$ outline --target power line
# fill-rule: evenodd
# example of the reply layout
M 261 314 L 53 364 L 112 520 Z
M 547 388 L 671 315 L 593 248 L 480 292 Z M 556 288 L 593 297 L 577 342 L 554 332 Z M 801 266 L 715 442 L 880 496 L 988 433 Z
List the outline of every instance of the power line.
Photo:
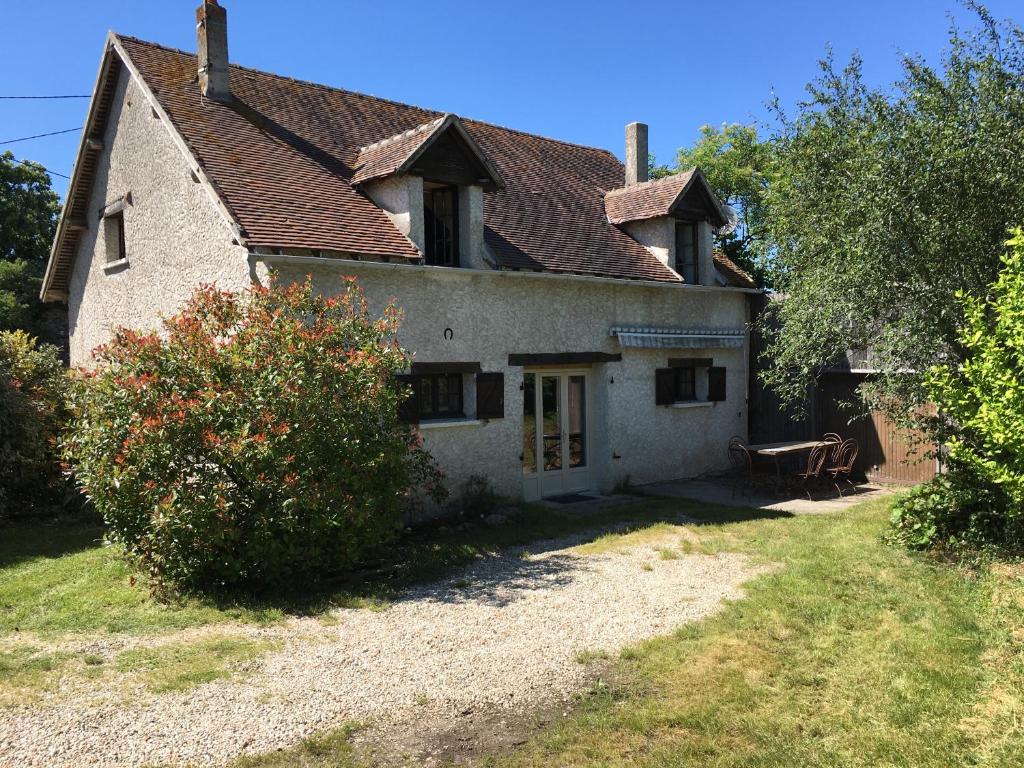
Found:
M 46 173 L 64 178 L 70 180 L 70 176 L 51 170 L 34 161 L 19 160 L 15 158 L 11 158 L 17 163 L 25 165 L 34 165 L 43 169 Z
M 68 129 L 18 138 L 4 141 L 0 141 L 0 145 L 22 142 L 33 139 L 57 135 L 80 131 L 83 127 L 78 127 L 76 128 Z
M 0 100 L 18 100 L 41 99 L 73 99 L 90 98 L 90 95 L 8 95 L 4 96 L 0 96 Z

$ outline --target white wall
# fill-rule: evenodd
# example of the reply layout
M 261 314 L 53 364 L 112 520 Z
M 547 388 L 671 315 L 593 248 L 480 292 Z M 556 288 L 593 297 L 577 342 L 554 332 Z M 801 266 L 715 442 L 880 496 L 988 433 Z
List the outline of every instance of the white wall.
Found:
M 160 313 L 173 314 L 200 282 L 215 282 L 223 288 L 239 289 L 251 281 L 245 248 L 232 245 L 232 232 L 201 185 L 193 181 L 187 160 L 172 140 L 164 123 L 155 114 L 140 87 L 123 68 L 110 114 L 121 116 L 110 121 L 103 139 L 105 147 L 99 161 L 87 219 L 89 230 L 82 235 L 70 282 L 68 308 L 71 365 L 89 364 L 91 350 L 109 338 L 114 327 L 155 328 Z M 123 196 L 129 190 L 133 201 L 124 211 L 126 250 L 129 266 L 108 272 L 104 268 L 106 257 L 104 230 L 98 213 L 104 205 Z
M 592 455 L 600 489 L 606 491 L 628 475 L 633 484 L 696 475 L 727 466 L 726 446 L 731 435 L 746 435 L 746 350 L 623 350 L 609 332 L 612 325 L 743 328 L 747 317 L 747 295 L 726 289 L 708 290 L 679 287 L 648 287 L 621 281 L 583 281 L 505 272 L 487 272 L 419 266 L 380 266 L 348 261 L 335 267 L 274 264 L 284 279 L 301 279 L 312 273 L 318 290 L 333 292 L 340 275 L 355 275 L 366 292 L 373 311 L 379 311 L 392 296 L 404 312 L 399 342 L 421 362 L 480 362 L 483 370 L 505 373 L 505 418 L 477 425 L 425 430 L 425 444 L 449 474 L 449 486 L 457 488 L 470 473 L 488 475 L 502 494 L 520 496 L 522 489 L 522 368 L 507 365 L 509 353 L 622 352 L 622 361 L 590 365 L 593 415 Z M 694 408 L 655 406 L 655 368 L 666 366 L 669 357 L 710 357 L 727 368 L 727 400 Z M 445 340 L 445 329 L 451 329 L 452 339 Z

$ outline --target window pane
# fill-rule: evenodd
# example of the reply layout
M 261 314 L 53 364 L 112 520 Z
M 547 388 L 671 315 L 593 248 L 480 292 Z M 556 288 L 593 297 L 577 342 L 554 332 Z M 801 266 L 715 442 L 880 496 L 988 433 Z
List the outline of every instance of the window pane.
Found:
M 448 412 L 453 415 L 463 415 L 462 375 L 458 374 L 453 374 L 449 376 L 448 387 Z
M 678 401 L 686 401 L 696 399 L 695 381 L 695 368 L 676 368 L 676 388 L 675 399 Z
M 559 392 L 560 377 L 541 376 L 541 387 L 543 434 L 543 449 L 544 469 L 548 471 L 561 469 L 562 463 L 561 421 L 560 417 Z
M 676 269 L 687 284 L 695 284 L 699 282 L 697 278 L 697 227 L 692 224 L 681 224 L 676 225 Z
M 584 376 L 570 376 L 568 383 L 568 411 L 569 433 L 569 468 L 586 466 L 586 395 L 585 384 L 586 380 Z
M 458 266 L 458 239 L 456 205 L 456 189 L 451 186 L 424 191 L 425 234 L 426 248 L 425 260 L 429 264 L 447 266 Z
M 536 441 L 536 375 L 528 372 L 524 376 L 523 393 L 524 401 L 522 463 L 524 473 L 531 474 L 537 472 Z
M 431 416 L 435 413 L 434 404 L 434 392 L 431 378 L 427 377 L 420 377 L 418 380 L 419 392 L 420 414 L 423 416 Z

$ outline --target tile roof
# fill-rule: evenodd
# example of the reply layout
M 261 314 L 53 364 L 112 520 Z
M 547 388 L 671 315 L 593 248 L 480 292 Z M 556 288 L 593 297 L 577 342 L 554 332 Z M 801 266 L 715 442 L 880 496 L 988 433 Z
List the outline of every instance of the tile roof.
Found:
M 758 286 L 754 279 L 744 270 L 722 252 L 717 250 L 713 250 L 713 258 L 716 266 L 729 285 L 737 287 L 750 288 L 757 288 Z
M 700 184 L 717 209 L 719 204 L 699 169 L 695 168 L 659 179 L 611 190 L 605 195 L 605 210 L 608 220 L 614 224 L 653 218 L 669 215 L 694 184 Z
M 370 180 L 409 171 L 417 159 L 427 152 L 439 137 L 448 132 L 456 133 L 462 146 L 480 163 L 482 173 L 486 178 L 480 178 L 485 191 L 492 191 L 505 185 L 501 175 L 469 133 L 460 118 L 450 113 L 442 117 L 361 148 L 355 162 L 353 175 L 350 181 L 355 186 Z
M 232 65 L 229 75 L 233 100 L 223 104 L 201 98 L 195 55 L 129 37 L 110 36 L 149 87 L 251 247 L 306 248 L 374 256 L 421 257 L 412 244 L 355 184 L 399 166 L 422 145 L 446 117 L 444 113 Z M 628 279 L 680 282 L 679 277 L 606 217 L 606 193 L 622 185 L 624 166 L 608 151 L 541 137 L 465 118 L 460 124 L 502 183 L 484 194 L 485 239 L 501 268 L 571 273 Z M 55 297 L 67 289 L 66 279 L 47 287 Z
M 409 159 L 412 155 L 433 137 L 447 118 L 441 117 L 399 134 L 381 140 L 360 149 L 354 165 L 355 172 L 350 182 L 357 185 L 367 181 L 396 173 Z

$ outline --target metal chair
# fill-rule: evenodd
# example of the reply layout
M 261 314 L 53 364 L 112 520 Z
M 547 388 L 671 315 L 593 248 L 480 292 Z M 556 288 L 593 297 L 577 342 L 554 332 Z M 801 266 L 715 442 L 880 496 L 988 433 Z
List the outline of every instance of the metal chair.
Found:
M 734 499 L 738 488 L 746 490 L 748 496 L 752 495 L 752 491 L 754 487 L 754 479 L 751 455 L 742 441 L 733 438 L 728 447 L 728 454 L 731 467 L 731 474 L 733 478 L 732 493 Z
M 804 469 L 794 474 L 793 479 L 796 485 L 808 496 L 808 500 L 814 500 L 808 487 L 811 483 L 821 480 L 826 458 L 828 453 L 828 445 L 818 445 L 811 449 Z
M 837 452 L 843 440 L 839 434 L 834 432 L 827 432 L 822 437 L 822 441 L 828 444 L 828 449 L 826 459 L 826 466 L 834 466 Z
M 835 451 L 834 458 L 825 470 L 841 498 L 843 494 L 839 481 L 847 483 L 852 490 L 856 487 L 852 481 L 851 476 L 859 451 L 859 444 L 856 440 L 851 438 L 844 441 Z

